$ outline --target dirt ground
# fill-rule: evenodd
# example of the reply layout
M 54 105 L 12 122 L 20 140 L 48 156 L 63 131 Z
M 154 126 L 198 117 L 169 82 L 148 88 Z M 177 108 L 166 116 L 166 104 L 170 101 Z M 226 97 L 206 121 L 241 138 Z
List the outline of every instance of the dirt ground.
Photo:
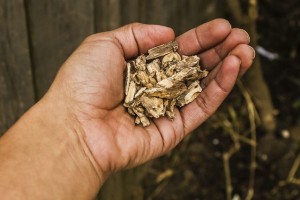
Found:
M 300 58 L 299 54 L 300 46 L 300 4 L 299 0 L 278 1 L 262 0 L 259 6 L 259 17 L 257 23 L 259 38 L 257 53 L 261 59 L 264 76 L 268 85 L 276 111 L 277 127 L 275 133 L 267 133 L 261 129 L 251 95 L 242 84 L 238 85 L 227 100 L 212 118 L 187 138 L 173 151 L 166 156 L 152 162 L 151 168 L 146 175 L 147 179 L 143 181 L 145 199 L 164 199 L 168 200 L 177 199 L 205 199 L 220 200 L 226 199 L 229 190 L 233 200 L 245 199 L 253 183 L 254 199 L 296 200 L 300 198 L 300 171 L 296 165 L 300 158 Z M 227 164 L 223 161 L 229 154 L 229 160 Z

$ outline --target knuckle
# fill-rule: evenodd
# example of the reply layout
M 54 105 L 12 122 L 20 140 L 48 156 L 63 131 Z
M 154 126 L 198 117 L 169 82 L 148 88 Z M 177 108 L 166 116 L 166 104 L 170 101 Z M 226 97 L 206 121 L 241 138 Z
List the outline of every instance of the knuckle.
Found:
M 207 100 L 206 96 L 205 98 L 205 94 L 204 92 L 200 94 L 196 99 L 197 106 L 200 108 L 205 116 L 205 117 L 209 117 L 211 114 L 211 110 L 210 112 L 209 106 Z

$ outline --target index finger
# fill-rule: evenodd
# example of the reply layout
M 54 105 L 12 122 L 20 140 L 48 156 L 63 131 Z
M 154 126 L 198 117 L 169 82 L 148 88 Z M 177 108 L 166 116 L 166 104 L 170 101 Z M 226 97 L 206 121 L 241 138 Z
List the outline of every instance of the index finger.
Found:
M 178 51 L 180 54 L 187 55 L 194 55 L 213 47 L 222 42 L 228 36 L 231 31 L 231 26 L 229 22 L 227 20 L 223 19 L 216 19 L 209 22 L 203 24 L 184 33 L 176 38 L 177 43 L 178 41 L 179 47 Z
M 174 32 L 171 28 L 163 26 L 157 25 L 150 25 L 138 23 L 133 23 L 115 30 L 111 32 L 117 40 L 121 47 L 125 58 L 128 59 L 136 56 L 142 53 L 146 53 L 148 49 L 174 40 L 175 36 Z

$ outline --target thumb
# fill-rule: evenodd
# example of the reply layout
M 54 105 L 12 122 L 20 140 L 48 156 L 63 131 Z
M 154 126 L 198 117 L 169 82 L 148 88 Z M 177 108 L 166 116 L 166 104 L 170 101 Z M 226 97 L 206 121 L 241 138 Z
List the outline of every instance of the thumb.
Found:
M 150 25 L 138 23 L 132 23 L 114 30 L 112 31 L 96 34 L 90 37 L 95 41 L 101 39 L 106 38 L 110 39 L 119 47 L 123 54 L 125 59 L 129 59 L 135 57 L 140 54 L 147 52 L 147 50 L 155 46 L 165 43 L 169 42 L 175 39 L 175 35 L 173 29 L 164 26 L 158 25 Z

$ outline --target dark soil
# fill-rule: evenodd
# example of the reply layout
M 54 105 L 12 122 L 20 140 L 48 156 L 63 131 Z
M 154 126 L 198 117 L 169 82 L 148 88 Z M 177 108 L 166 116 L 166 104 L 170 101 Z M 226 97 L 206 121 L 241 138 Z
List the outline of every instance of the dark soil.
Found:
M 274 55 L 278 54 L 278 58 L 273 60 L 261 54 L 263 72 L 269 87 L 275 107 L 278 111 L 277 120 L 278 126 L 276 132 L 272 134 L 268 134 L 261 130 L 258 123 L 255 131 L 257 138 L 256 171 L 254 189 L 254 199 L 291 200 L 300 199 L 300 185 L 283 182 L 287 179 L 291 168 L 297 156 L 300 152 L 299 146 L 300 142 L 300 58 L 300 1 L 296 0 L 277 1 L 261 0 L 259 7 L 259 18 L 257 22 L 259 37 L 259 45 Z M 211 119 L 187 138 L 173 151 L 167 155 L 153 162 L 143 182 L 145 190 L 145 199 L 164 199 L 168 200 L 189 199 L 193 200 L 200 199 L 222 200 L 226 199 L 226 188 L 222 155 L 232 147 L 234 142 L 229 133 L 233 130 L 248 138 L 252 138 L 249 130 L 251 120 L 248 116 L 247 102 L 241 93 L 241 88 L 236 87 L 228 99 Z M 251 151 L 252 147 L 248 144 L 241 142 L 240 148 L 230 159 L 231 180 L 233 189 L 232 193 L 233 199 L 245 199 L 248 191 Z M 162 174 L 166 176 L 161 180 L 156 180 Z M 300 179 L 300 168 L 295 175 Z

